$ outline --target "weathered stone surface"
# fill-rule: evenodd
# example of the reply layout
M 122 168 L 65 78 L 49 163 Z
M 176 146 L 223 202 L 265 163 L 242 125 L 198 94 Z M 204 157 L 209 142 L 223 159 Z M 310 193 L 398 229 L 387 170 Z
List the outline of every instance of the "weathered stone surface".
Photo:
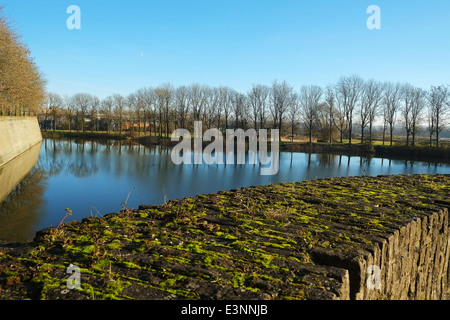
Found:
M 40 232 L 32 244 L 14 246 L 6 244 L 0 246 L 0 298 L 10 299 L 110 299 L 255 299 L 446 299 L 449 292 L 449 219 L 450 175 L 413 175 L 327 179 L 247 188 L 173 201 L 164 206 L 142 206 L 137 210 L 129 210 L 116 214 L 69 223 L 59 230 L 50 229 Z M 66 268 L 71 264 L 80 266 L 82 274 L 81 290 L 66 291 Z M 366 286 L 372 275 L 366 272 L 371 265 L 380 269 L 380 290 Z

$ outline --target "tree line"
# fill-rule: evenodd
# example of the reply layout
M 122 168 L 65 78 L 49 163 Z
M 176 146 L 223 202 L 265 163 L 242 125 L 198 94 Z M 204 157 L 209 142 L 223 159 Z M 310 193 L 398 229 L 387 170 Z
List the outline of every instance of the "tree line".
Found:
M 407 83 L 380 82 L 375 80 L 364 80 L 356 75 L 341 77 L 338 81 L 323 88 L 315 85 L 303 86 L 297 90 L 286 82 L 275 81 L 270 85 L 255 84 L 246 93 L 239 92 L 229 87 L 213 87 L 198 84 L 176 87 L 170 84 L 143 88 L 127 96 L 115 94 L 102 99 L 87 93 L 80 93 L 64 98 L 55 93 L 46 93 L 44 80 L 25 45 L 6 19 L 0 15 L 0 116 L 20 116 L 41 114 L 43 128 L 83 131 L 128 131 L 168 137 L 173 130 L 179 128 L 192 128 L 194 121 L 202 121 L 207 128 L 216 127 L 221 129 L 236 128 L 278 128 L 282 135 L 292 137 L 302 135 L 307 136 L 310 142 L 316 139 L 323 141 L 353 141 L 355 128 L 359 128 L 362 142 L 372 143 L 375 123 L 381 124 L 383 144 L 389 138 L 389 144 L 393 144 L 394 129 L 400 125 L 406 137 L 406 145 L 415 145 L 419 130 L 424 126 L 429 135 L 430 146 L 434 141 L 439 145 L 440 135 L 449 123 L 450 88 L 445 85 L 433 86 L 427 91 Z
M 270 85 L 255 84 L 245 93 L 239 92 L 229 87 L 213 87 L 197 84 L 175 87 L 171 84 L 142 88 L 126 96 L 114 94 L 101 100 L 95 96 L 87 93 L 80 93 L 64 98 L 55 93 L 47 94 L 46 102 L 42 110 L 42 116 L 47 129 L 60 129 L 82 131 L 98 131 L 117 132 L 130 131 L 136 133 L 170 137 L 171 132 L 178 128 L 192 128 L 194 121 L 201 121 L 208 129 L 214 127 L 222 130 L 230 128 L 279 129 L 282 134 L 291 138 L 302 135 L 307 137 L 310 143 L 314 139 L 331 142 L 348 140 L 350 144 L 355 137 L 354 130 L 359 129 L 361 142 L 373 143 L 374 127 L 377 123 L 381 127 L 383 143 L 393 144 L 394 128 L 401 126 L 406 137 L 406 145 L 416 145 L 419 129 L 425 126 L 429 136 L 430 146 L 434 142 L 439 145 L 440 136 L 448 122 L 450 106 L 450 91 L 448 85 L 432 86 L 428 91 L 406 83 L 381 82 L 374 80 L 364 80 L 356 75 L 341 77 L 338 81 L 323 88 L 315 85 L 303 86 L 296 90 L 285 81 L 281 82 L 275 81 Z
M 25 45 L 21 42 L 20 37 L 13 29 L 10 22 L 0 15 L 0 116 L 16 116 L 37 115 L 41 106 L 45 99 L 45 82 Z

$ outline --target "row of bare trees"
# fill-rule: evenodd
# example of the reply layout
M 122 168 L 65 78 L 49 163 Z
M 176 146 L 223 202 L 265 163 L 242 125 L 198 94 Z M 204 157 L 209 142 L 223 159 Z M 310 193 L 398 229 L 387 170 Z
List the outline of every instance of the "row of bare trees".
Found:
M 31 57 L 29 51 L 21 41 L 19 36 L 11 27 L 11 23 L 0 15 L 0 116 L 13 116 L 36 115 L 45 98 L 45 82 Z
M 143 88 L 127 96 L 116 94 L 101 100 L 92 95 L 83 93 L 64 98 L 54 93 L 49 93 L 42 113 L 46 121 L 50 120 L 53 130 L 59 122 L 59 128 L 81 131 L 116 131 L 121 133 L 125 130 L 168 137 L 175 128 L 192 128 L 194 121 L 202 121 L 206 128 L 216 127 L 221 129 L 234 128 L 277 128 L 286 136 L 306 136 L 311 143 L 315 139 L 330 141 L 336 140 L 342 142 L 348 139 L 350 144 L 355 136 L 354 131 L 359 130 L 361 141 L 372 143 L 375 125 L 381 127 L 383 143 L 389 138 L 389 143 L 393 145 L 394 129 L 402 126 L 407 145 L 416 145 L 419 128 L 426 126 L 430 136 L 430 144 L 435 139 L 438 144 L 440 135 L 448 122 L 450 94 L 448 86 L 432 86 L 429 92 L 406 83 L 385 83 L 373 80 L 366 81 L 355 75 L 340 78 L 337 83 L 329 85 L 324 88 L 315 85 L 303 86 L 297 90 L 285 82 L 274 81 L 271 86 L 256 84 L 246 93 L 242 93 L 228 87 L 212 87 L 196 84 L 174 88 L 170 83 L 154 88 Z

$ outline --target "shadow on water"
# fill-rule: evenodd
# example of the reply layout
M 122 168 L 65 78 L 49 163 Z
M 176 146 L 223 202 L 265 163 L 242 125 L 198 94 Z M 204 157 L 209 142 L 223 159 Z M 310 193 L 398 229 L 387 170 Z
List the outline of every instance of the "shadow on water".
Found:
M 394 160 L 332 154 L 313 154 L 297 152 L 280 152 L 279 172 L 273 176 L 261 176 L 260 165 L 249 164 L 249 154 L 245 164 L 205 165 L 175 165 L 171 159 L 171 149 L 159 146 L 148 147 L 119 141 L 95 141 L 89 140 L 44 139 L 40 152 L 38 148 L 29 153 L 30 160 L 27 165 L 16 163 L 18 170 L 3 168 L 0 177 L 1 190 L 6 194 L 11 192 L 0 207 L 0 239 L 10 242 L 33 240 L 36 231 L 59 224 L 65 213 L 65 208 L 70 208 L 74 214 L 66 222 L 120 211 L 124 202 L 130 193 L 127 208 L 133 208 L 148 204 L 157 205 L 173 199 L 177 199 L 224 190 L 275 183 L 294 182 L 310 179 L 349 176 L 369 176 L 393 174 L 427 174 L 450 173 L 450 164 L 403 160 Z M 10 179 L 18 181 L 10 184 Z M 32 167 L 31 172 L 23 178 Z

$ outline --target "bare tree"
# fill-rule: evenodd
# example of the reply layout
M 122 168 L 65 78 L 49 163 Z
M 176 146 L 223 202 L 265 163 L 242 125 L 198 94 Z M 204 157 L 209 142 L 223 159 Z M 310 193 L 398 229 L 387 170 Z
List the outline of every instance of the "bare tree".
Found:
M 348 125 L 349 140 L 349 144 L 353 143 L 352 142 L 353 118 L 353 114 L 358 103 L 359 102 L 361 90 L 362 90 L 364 81 L 360 77 L 356 75 L 346 77 L 342 77 L 337 84 L 337 89 L 339 93 L 339 97 L 343 105 L 344 111 Z
M 346 108 L 345 97 L 342 93 L 337 86 L 335 86 L 334 91 L 336 110 L 335 114 L 333 118 L 333 122 L 335 126 L 339 132 L 340 136 L 340 143 L 343 143 L 343 138 L 348 129 L 348 123 L 346 114 L 347 114 Z
M 63 107 L 64 106 L 64 102 L 60 95 L 56 93 L 48 93 L 46 96 L 45 118 L 45 122 L 46 121 L 49 114 L 52 118 L 52 129 L 56 131 L 56 118 L 58 114 Z M 43 129 L 47 130 L 47 126 Z
M 299 102 L 300 102 L 302 116 L 304 125 L 308 131 L 309 139 L 310 144 L 312 141 L 313 130 L 314 130 L 318 120 L 318 114 L 319 110 L 320 100 L 322 96 L 322 89 L 318 86 L 313 85 L 311 86 L 302 86 L 300 90 Z
M 200 119 L 203 123 L 207 124 L 208 120 L 209 121 L 211 125 L 212 121 L 207 118 L 212 117 L 213 117 L 211 113 L 211 105 L 212 91 L 211 87 L 207 86 L 203 86 L 203 98 L 204 96 L 203 102 L 203 106 L 200 110 Z
M 295 126 L 299 119 L 299 116 L 301 111 L 300 106 L 299 97 L 297 93 L 293 92 L 290 96 L 289 108 L 288 109 L 288 118 L 290 123 L 291 131 L 291 142 L 293 142 L 295 129 Z
M 368 127 L 369 125 L 369 143 L 372 144 L 373 138 L 372 139 L 373 133 L 373 126 L 375 122 L 375 119 L 378 117 L 380 108 L 382 107 L 383 101 L 383 95 L 385 88 L 385 84 L 380 82 L 377 82 L 373 84 L 373 86 L 372 90 L 374 102 L 371 106 L 369 110 L 369 117 L 368 121 L 369 121 Z
M 152 124 L 153 122 L 153 127 L 156 135 L 156 114 L 155 110 L 156 100 L 156 94 L 154 89 L 150 88 L 143 88 L 138 91 L 138 98 L 142 101 L 144 118 L 144 132 L 145 134 L 148 122 L 149 126 L 149 134 L 152 135 Z
M 243 128 L 245 127 L 246 119 L 247 100 L 247 98 L 244 94 L 234 91 L 232 96 L 231 97 L 231 103 L 232 111 L 234 115 L 235 119 L 235 128 Z
M 406 133 L 406 146 L 409 146 L 409 139 L 412 133 L 412 111 L 415 89 L 410 83 L 404 83 L 401 88 L 401 95 L 403 102 L 403 107 L 401 108 L 403 119 L 403 123 Z
M 361 93 L 361 101 L 359 110 L 360 116 L 361 138 L 361 143 L 364 143 L 364 137 L 365 129 L 369 126 L 369 140 L 372 144 L 372 129 L 374 121 L 381 103 L 382 97 L 383 87 L 380 83 L 373 80 L 370 80 L 364 83 Z
M 330 109 L 329 105 L 326 101 L 322 101 L 319 105 L 317 109 L 317 119 L 315 123 L 315 135 L 319 141 L 325 141 L 332 142 L 337 130 L 335 127 L 334 122 L 335 113 L 336 113 L 335 109 Z
M 425 104 L 425 99 L 427 95 L 426 91 L 423 90 L 419 88 L 415 88 L 412 95 L 411 110 L 410 120 L 411 122 L 412 146 L 415 146 L 416 136 L 418 129 L 419 119 L 424 108 Z
M 387 114 L 387 105 L 383 103 L 382 106 L 382 119 L 383 123 L 382 128 L 382 144 L 385 145 L 386 137 L 386 132 L 388 127 Z
M 170 118 L 169 116 L 172 103 L 173 93 L 173 89 L 170 83 L 162 86 L 155 89 L 155 92 L 157 101 L 156 105 L 158 110 L 159 118 L 159 126 L 160 124 L 159 132 L 161 138 L 162 136 L 162 127 L 165 126 L 165 132 L 166 138 L 169 134 L 169 126 Z
M 72 103 L 72 97 L 65 95 L 63 99 L 65 107 L 64 114 L 65 121 L 67 122 L 67 126 L 70 133 L 72 130 L 72 125 L 74 121 L 74 117 L 75 113 L 74 107 Z
M 170 133 L 169 129 L 170 125 L 171 118 L 170 117 L 171 111 L 173 104 L 174 90 L 171 84 L 168 84 L 165 86 L 166 92 L 164 107 L 164 110 L 165 128 L 166 137 L 169 137 Z
M 395 125 L 397 118 L 397 113 L 399 109 L 401 96 L 401 85 L 398 83 L 394 84 L 392 83 L 388 83 L 385 88 L 384 95 L 384 111 L 383 115 L 385 124 L 389 125 L 390 137 L 390 146 L 394 145 L 393 144 L 393 133 Z
M 223 106 L 222 95 L 222 91 L 220 87 L 214 87 L 212 93 L 214 97 L 215 105 L 214 117 L 217 122 L 217 128 L 218 130 L 221 126 L 219 125 L 221 124 L 222 112 L 224 111 Z
M 289 98 L 293 91 L 293 88 L 284 81 L 281 83 L 274 81 L 271 88 L 270 96 L 271 100 L 270 109 L 273 119 L 273 126 L 279 130 L 280 134 L 280 140 L 281 138 L 282 126 L 284 119 L 285 114 L 289 107 Z
M 208 91 L 207 95 L 204 120 L 208 129 L 210 129 L 216 120 L 219 115 L 220 119 L 220 115 L 218 111 L 220 108 L 220 96 L 218 90 L 214 88 L 212 88 Z
M 98 97 L 94 96 L 92 96 L 92 99 L 91 104 L 89 109 L 89 113 L 91 132 L 93 132 L 95 128 L 96 132 L 97 131 L 99 130 L 98 125 L 99 127 L 99 115 L 98 113 L 100 105 L 100 101 Z
M 207 95 L 208 87 L 204 86 L 201 86 L 197 84 L 194 84 L 189 87 L 189 100 L 190 108 L 192 112 L 193 121 L 199 121 L 201 120 L 201 116 L 203 112 L 203 108 L 205 107 L 206 99 Z
M 117 124 L 119 131 L 120 134 L 122 134 L 124 120 L 126 107 L 127 106 L 127 102 L 126 98 L 119 94 L 114 94 L 112 98 L 113 98 L 114 104 L 114 111 Z
M 443 129 L 445 125 L 446 114 L 449 108 L 449 95 L 450 93 L 448 87 L 442 86 L 432 86 L 429 95 L 428 99 L 429 105 L 429 113 L 431 118 L 430 128 L 434 129 L 430 131 L 430 145 L 431 141 L 432 131 L 436 134 L 436 146 L 439 147 L 439 136 Z
M 325 90 L 325 102 L 324 108 L 325 108 L 328 127 L 329 136 L 328 139 L 330 143 L 332 143 L 333 137 L 332 138 L 333 132 L 333 127 L 335 112 L 335 93 L 333 87 L 330 85 L 328 85 Z
M 127 98 L 129 111 L 131 126 L 130 130 L 131 128 L 134 132 L 135 125 L 137 121 L 138 128 L 138 132 L 140 132 L 141 125 L 142 109 L 142 104 L 136 91 L 133 93 L 129 94 Z
M 148 118 L 147 108 L 146 93 L 146 88 L 142 88 L 137 90 L 135 94 L 137 106 L 135 110 L 136 116 L 138 119 L 138 131 L 140 132 L 142 131 L 145 135 L 146 131 Z M 142 130 L 141 127 L 141 122 L 142 124 Z
M 232 97 L 234 94 L 234 90 L 230 88 L 226 87 L 221 87 L 219 88 L 220 94 L 220 107 L 223 111 L 224 113 L 225 125 L 225 129 L 228 129 L 229 125 L 228 124 L 228 120 L 231 113 L 231 101 Z
M 92 107 L 96 101 L 94 96 L 90 94 L 86 93 L 78 93 L 71 98 L 70 103 L 72 107 L 75 111 L 77 124 L 77 133 L 80 129 L 84 133 L 86 129 L 86 119 L 89 111 Z
M 270 89 L 268 86 L 262 85 L 253 85 L 252 89 L 248 93 L 249 102 L 251 114 L 251 120 L 253 121 L 255 130 L 259 129 L 258 128 L 258 120 L 260 125 L 259 127 L 262 128 L 264 127 L 266 111 L 267 100 L 269 95 Z
M 178 87 L 175 91 L 175 109 L 177 112 L 177 116 L 176 125 L 179 125 L 180 128 L 186 128 L 186 121 L 189 110 L 188 97 L 188 88 L 185 86 L 180 86 L 182 87 Z
M 112 96 L 107 97 L 101 101 L 101 104 L 100 109 L 104 120 L 106 124 L 108 133 L 110 134 L 113 123 L 114 104 L 114 100 Z

